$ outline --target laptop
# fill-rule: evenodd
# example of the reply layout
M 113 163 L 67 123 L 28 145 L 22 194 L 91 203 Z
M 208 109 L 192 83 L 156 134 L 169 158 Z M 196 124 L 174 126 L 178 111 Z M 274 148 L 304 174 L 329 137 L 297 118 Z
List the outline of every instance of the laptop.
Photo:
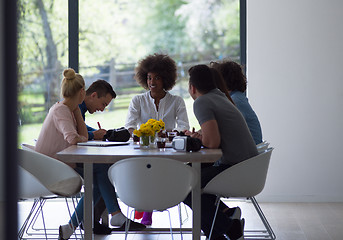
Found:
M 77 143 L 78 146 L 98 146 L 102 147 L 111 146 L 128 145 L 130 143 L 128 142 L 119 142 L 105 141 L 95 140 L 91 140 L 93 141 L 81 142 Z

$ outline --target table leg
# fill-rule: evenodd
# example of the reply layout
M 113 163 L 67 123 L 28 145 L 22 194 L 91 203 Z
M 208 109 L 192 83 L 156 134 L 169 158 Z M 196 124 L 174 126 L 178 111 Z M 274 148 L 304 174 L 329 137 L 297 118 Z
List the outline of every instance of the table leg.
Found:
M 201 238 L 201 183 L 201 163 L 192 163 L 192 167 L 195 169 L 198 174 L 198 182 L 192 191 L 192 203 L 193 221 L 193 226 L 192 239 L 195 240 L 200 240 Z
M 85 189 L 84 198 L 84 234 L 85 240 L 92 240 L 93 238 L 92 228 L 93 220 L 93 164 L 91 163 L 84 163 L 84 191 Z

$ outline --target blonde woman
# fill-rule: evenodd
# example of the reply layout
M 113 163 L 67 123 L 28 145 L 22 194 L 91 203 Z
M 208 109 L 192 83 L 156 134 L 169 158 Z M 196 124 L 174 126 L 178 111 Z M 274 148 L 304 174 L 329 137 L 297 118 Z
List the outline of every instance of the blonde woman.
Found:
M 35 150 L 39 152 L 56 158 L 56 153 L 66 148 L 79 142 L 84 142 L 88 140 L 88 132 L 80 110 L 79 106 L 84 100 L 86 94 L 85 87 L 85 83 L 83 77 L 72 69 L 66 69 L 63 73 L 63 78 L 61 86 L 61 93 L 63 100 L 53 105 L 50 110 L 44 122 L 36 145 Z M 109 165 L 105 164 L 94 164 L 93 171 L 94 178 L 93 187 L 93 198 L 95 203 L 102 197 L 104 200 L 109 213 L 113 216 L 110 221 L 112 226 L 125 227 L 126 218 L 122 213 L 119 207 L 114 189 L 107 176 Z M 76 210 L 68 224 L 60 226 L 59 231 L 59 239 L 69 239 L 78 225 L 83 219 L 83 206 L 84 202 L 82 198 L 77 206 Z M 83 165 L 76 165 L 71 166 L 81 175 L 83 175 Z M 141 229 L 146 228 L 142 224 Z
M 78 106 L 84 100 L 86 92 L 85 91 L 85 83 L 83 78 L 80 74 L 76 74 L 73 69 L 66 69 L 63 73 L 63 79 L 61 85 L 61 95 L 64 99 L 61 101 L 56 103 L 51 107 L 42 127 L 41 131 L 36 144 L 36 151 L 47 155 L 56 158 L 56 153 L 76 143 L 87 141 L 88 137 L 87 129 Z M 75 163 L 72 167 L 76 167 Z

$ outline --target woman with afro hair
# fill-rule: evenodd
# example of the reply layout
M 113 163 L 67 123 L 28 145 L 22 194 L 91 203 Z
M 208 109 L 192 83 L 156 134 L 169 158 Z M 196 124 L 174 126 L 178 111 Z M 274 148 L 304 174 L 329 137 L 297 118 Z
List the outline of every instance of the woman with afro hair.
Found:
M 137 95 L 133 97 L 129 106 L 125 127 L 132 133 L 138 126 L 152 118 L 152 119 L 163 120 L 167 131 L 179 131 L 189 130 L 189 123 L 185 103 L 182 97 L 170 94 L 168 91 L 172 89 L 176 83 L 177 73 L 177 69 L 175 61 L 167 55 L 154 53 L 156 54 L 150 55 L 139 61 L 138 65 L 135 70 L 135 78 L 138 84 L 148 91 L 142 94 Z M 141 223 L 145 225 L 152 225 L 152 212 L 136 212 L 135 217 L 137 219 L 143 218 Z
M 135 70 L 135 78 L 138 84 L 148 91 L 142 94 L 137 95 L 133 97 L 129 106 L 125 127 L 132 133 L 139 125 L 146 122 L 151 118 L 164 121 L 166 131 L 181 131 L 189 129 L 188 117 L 184 100 L 180 96 L 172 95 L 168 91 L 172 89 L 176 83 L 177 74 L 177 70 L 175 61 L 167 55 L 154 53 L 156 54 L 150 55 L 139 61 L 138 65 Z

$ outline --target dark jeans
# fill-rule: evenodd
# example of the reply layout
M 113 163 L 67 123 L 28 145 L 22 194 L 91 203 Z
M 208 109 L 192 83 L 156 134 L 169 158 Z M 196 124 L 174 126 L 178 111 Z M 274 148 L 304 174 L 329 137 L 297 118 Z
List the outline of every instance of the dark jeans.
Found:
M 117 212 L 120 209 L 114 187 L 110 182 L 108 178 L 107 172 L 111 164 L 93 164 L 93 200 L 95 205 L 99 200 L 102 197 L 105 203 L 107 209 L 109 213 Z M 83 222 L 83 214 L 84 198 L 82 197 L 77 206 L 76 210 L 79 222 Z M 82 165 L 78 165 L 75 169 L 76 173 L 77 171 L 83 177 L 83 169 Z M 77 225 L 77 221 L 75 211 L 71 220 L 76 227 Z
M 102 216 L 102 215 L 106 209 L 106 206 L 103 198 L 101 196 L 100 199 L 96 202 L 94 202 L 94 219 L 93 217 L 94 223 L 99 223 Z M 83 169 L 84 165 L 81 163 L 77 163 L 77 168 L 75 169 L 82 177 L 83 175 Z M 110 167 L 110 164 L 109 165 Z
M 210 232 L 214 215 L 216 208 L 215 206 L 216 196 L 211 194 L 202 194 L 201 199 L 201 228 L 205 235 L 209 237 Z M 207 165 L 202 165 L 201 172 L 201 188 L 204 188 L 209 181 L 218 174 L 226 169 L 230 167 L 230 165 L 225 165 L 217 166 Z M 222 211 L 218 211 L 218 212 L 215 224 L 212 235 L 212 239 L 213 239 L 227 232 L 230 227 L 232 223 L 231 219 L 225 215 Z M 183 202 L 192 208 L 191 202 L 192 200 L 190 193 Z M 221 207 L 225 206 L 225 204 L 221 202 Z

